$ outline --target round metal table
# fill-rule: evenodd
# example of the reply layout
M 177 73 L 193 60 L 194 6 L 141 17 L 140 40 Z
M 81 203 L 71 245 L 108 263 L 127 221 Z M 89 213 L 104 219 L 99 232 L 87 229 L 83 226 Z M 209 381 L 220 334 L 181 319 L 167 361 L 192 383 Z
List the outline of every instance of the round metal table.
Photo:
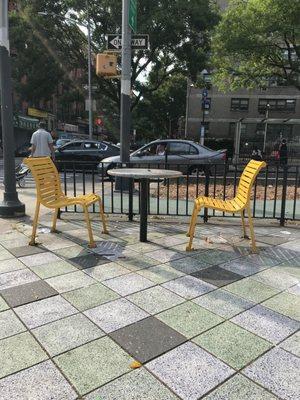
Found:
M 108 171 L 107 173 L 112 176 L 135 179 L 140 181 L 140 242 L 147 242 L 147 218 L 148 214 L 149 180 L 158 179 L 179 178 L 177 177 L 183 176 L 181 172 L 173 170 L 155 169 L 129 168 L 122 168 L 118 169 L 113 169 Z

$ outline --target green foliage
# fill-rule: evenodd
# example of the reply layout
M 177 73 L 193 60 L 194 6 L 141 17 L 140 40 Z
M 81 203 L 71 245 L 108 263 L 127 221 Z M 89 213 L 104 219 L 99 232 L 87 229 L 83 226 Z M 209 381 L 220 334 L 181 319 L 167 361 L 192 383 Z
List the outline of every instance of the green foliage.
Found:
M 252 88 L 265 86 L 269 78 L 278 78 L 286 83 L 300 88 L 300 0 L 232 0 L 227 10 L 224 14 L 213 35 L 212 46 L 213 55 L 212 62 L 215 69 L 214 81 L 221 90 L 232 90 L 243 87 Z

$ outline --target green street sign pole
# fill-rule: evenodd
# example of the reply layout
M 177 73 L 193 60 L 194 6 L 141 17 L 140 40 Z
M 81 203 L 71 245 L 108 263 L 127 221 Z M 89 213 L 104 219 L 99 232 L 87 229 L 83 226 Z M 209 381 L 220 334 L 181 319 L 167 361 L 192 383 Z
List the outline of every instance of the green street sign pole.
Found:
M 137 31 L 137 0 L 130 0 L 129 13 L 129 25 L 133 32 L 136 33 Z

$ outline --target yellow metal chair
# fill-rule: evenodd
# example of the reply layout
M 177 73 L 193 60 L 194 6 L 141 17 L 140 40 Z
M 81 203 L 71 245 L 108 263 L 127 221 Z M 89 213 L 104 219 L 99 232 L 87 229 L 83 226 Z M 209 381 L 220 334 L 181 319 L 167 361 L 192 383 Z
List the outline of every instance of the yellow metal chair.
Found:
M 36 183 L 37 194 L 35 216 L 34 215 L 33 227 L 30 245 L 34 245 L 36 244 L 35 240 L 39 214 L 41 204 L 46 207 L 54 210 L 53 220 L 51 232 L 56 232 L 56 225 L 59 209 L 66 206 L 79 205 L 83 207 L 89 238 L 89 247 L 96 247 L 95 241 L 94 241 L 88 209 L 90 205 L 98 202 L 100 209 L 100 215 L 103 225 L 103 233 L 108 233 L 103 209 L 103 205 L 100 196 L 93 194 L 82 195 L 75 197 L 67 197 L 62 191 L 59 175 L 56 167 L 50 157 L 41 157 L 37 158 L 30 158 L 24 159 L 24 163 L 29 167 Z
M 198 214 L 202 208 L 209 208 L 224 212 L 233 213 L 240 213 L 241 215 L 244 237 L 247 237 L 245 221 L 245 210 L 247 210 L 253 252 L 257 251 L 253 226 L 253 224 L 250 207 L 250 196 L 252 187 L 258 174 L 262 168 L 266 167 L 266 162 L 251 160 L 246 166 L 240 179 L 237 194 L 232 200 L 221 200 L 210 197 L 200 196 L 195 201 L 194 208 L 191 219 L 189 230 L 187 234 L 190 238 L 189 243 L 186 249 L 188 251 L 193 250 L 192 246 Z

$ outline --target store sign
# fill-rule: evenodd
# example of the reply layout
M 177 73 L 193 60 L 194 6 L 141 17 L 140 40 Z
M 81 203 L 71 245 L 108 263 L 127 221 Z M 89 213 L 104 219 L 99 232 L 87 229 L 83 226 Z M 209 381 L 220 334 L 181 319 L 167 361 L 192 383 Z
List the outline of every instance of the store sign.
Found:
M 48 112 L 43 111 L 38 109 L 32 108 L 29 107 L 27 113 L 30 117 L 31 116 L 39 118 L 48 118 Z

